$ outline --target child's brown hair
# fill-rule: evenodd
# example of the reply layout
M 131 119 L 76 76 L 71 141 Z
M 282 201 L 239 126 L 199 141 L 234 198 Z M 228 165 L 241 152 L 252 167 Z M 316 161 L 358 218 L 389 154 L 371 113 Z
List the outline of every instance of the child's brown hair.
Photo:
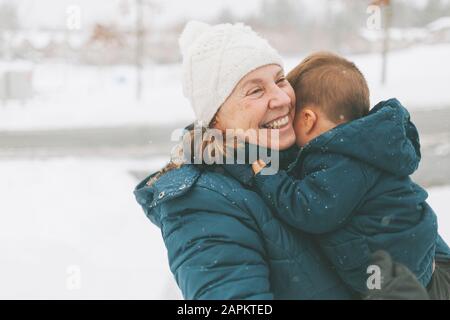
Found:
M 287 75 L 287 79 L 295 90 L 297 102 L 297 111 L 307 105 L 314 105 L 320 108 L 330 120 L 337 123 L 349 121 L 365 116 L 370 110 L 369 89 L 367 83 L 363 75 L 355 64 L 335 54 L 326 52 L 319 52 L 311 55 L 305 59 Z

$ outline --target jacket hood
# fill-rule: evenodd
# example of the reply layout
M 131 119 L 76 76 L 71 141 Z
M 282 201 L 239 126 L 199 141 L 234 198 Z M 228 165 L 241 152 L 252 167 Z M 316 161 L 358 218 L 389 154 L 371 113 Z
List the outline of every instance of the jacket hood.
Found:
M 404 176 L 411 175 L 418 167 L 421 158 L 420 147 L 418 132 L 414 124 L 410 120 L 410 116 L 408 112 L 400 103 L 396 98 L 378 103 L 365 117 L 340 125 L 318 137 L 305 146 L 304 150 L 309 149 L 341 154 L 351 157 L 398 176 Z
M 194 165 L 184 165 L 180 168 L 171 170 L 164 174 L 150 186 L 146 184 L 156 173 L 154 173 L 147 177 L 138 184 L 134 190 L 134 194 L 138 203 L 141 205 L 146 215 L 151 221 L 151 222 L 160 227 L 160 219 L 157 208 L 160 204 L 166 201 L 179 196 L 187 192 L 196 181 L 202 172 Z

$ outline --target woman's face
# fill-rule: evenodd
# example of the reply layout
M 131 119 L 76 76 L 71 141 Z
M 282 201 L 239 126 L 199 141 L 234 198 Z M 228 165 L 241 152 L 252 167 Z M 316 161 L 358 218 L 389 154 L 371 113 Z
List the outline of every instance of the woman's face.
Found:
M 251 72 L 241 79 L 231 94 L 220 108 L 216 116 L 216 123 L 215 128 L 222 130 L 231 129 L 253 130 L 259 138 L 254 142 L 252 138 L 246 139 L 251 143 L 255 143 L 269 148 L 282 150 L 291 146 L 295 141 L 295 135 L 292 124 L 294 114 L 295 98 L 294 90 L 286 79 L 282 68 L 277 65 L 268 65 L 259 68 Z M 280 138 L 275 141 L 272 134 L 276 130 Z

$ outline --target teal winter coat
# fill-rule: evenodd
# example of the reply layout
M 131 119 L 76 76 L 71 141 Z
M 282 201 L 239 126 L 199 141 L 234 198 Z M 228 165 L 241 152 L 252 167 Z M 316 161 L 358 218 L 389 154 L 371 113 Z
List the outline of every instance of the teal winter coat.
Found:
M 253 177 L 243 164 L 205 166 L 188 164 L 165 173 L 151 187 L 146 184 L 152 175 L 143 180 L 134 191 L 137 200 L 152 223 L 159 227 L 167 249 L 170 268 L 185 299 L 349 299 L 353 297 L 349 290 L 331 268 L 311 236 L 296 230 L 275 217 L 273 213 L 258 194 L 245 184 Z
M 434 259 L 450 259 L 450 250 L 437 232 L 437 217 L 426 201 L 427 192 L 411 180 L 410 176 L 418 167 L 421 155 L 418 133 L 410 118 L 408 111 L 395 98 L 376 105 L 367 116 L 338 126 L 314 139 L 303 148 L 287 171 L 281 171 L 275 175 L 255 175 L 254 182 L 261 195 L 283 221 L 304 232 L 314 234 L 323 251 L 342 278 L 351 288 L 360 293 L 367 292 L 367 269 L 371 254 L 377 250 L 387 250 L 395 261 L 406 265 L 416 276 L 421 284 L 426 286 L 431 279 Z

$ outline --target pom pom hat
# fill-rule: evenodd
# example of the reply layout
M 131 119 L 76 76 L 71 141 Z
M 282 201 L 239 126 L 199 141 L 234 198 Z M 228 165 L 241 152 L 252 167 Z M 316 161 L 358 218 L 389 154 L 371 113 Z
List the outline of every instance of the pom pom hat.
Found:
M 189 99 L 198 123 L 204 126 L 208 126 L 217 111 L 231 93 L 240 80 L 248 73 L 260 67 L 271 64 L 276 64 L 283 67 L 282 59 L 275 49 L 270 46 L 267 41 L 255 33 L 251 28 L 240 23 L 236 24 L 221 24 L 212 26 L 198 21 L 192 21 L 187 23 L 179 39 L 179 43 L 183 59 L 183 93 Z

